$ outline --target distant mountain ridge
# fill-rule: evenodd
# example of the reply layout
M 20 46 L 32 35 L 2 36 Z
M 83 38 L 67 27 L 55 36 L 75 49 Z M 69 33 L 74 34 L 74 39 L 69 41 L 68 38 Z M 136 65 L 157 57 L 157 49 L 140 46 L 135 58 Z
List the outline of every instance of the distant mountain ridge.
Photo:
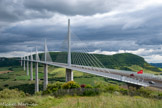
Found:
M 162 68 L 162 63 L 150 63 L 150 65 L 157 67 Z

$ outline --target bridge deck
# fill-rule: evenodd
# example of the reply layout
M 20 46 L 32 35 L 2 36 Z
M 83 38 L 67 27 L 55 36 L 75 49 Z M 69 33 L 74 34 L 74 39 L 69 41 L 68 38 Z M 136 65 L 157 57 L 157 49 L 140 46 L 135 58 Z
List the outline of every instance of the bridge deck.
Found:
M 29 61 L 36 62 L 40 63 L 45 64 L 56 66 L 70 69 L 79 71 L 87 73 L 92 74 L 99 76 L 105 77 L 116 80 L 124 82 L 133 84 L 136 85 L 143 86 L 147 87 L 145 86 L 150 86 L 148 82 L 146 82 L 142 79 L 138 78 L 140 79 L 134 78 L 130 78 L 128 75 L 128 73 L 122 74 L 125 73 L 120 71 L 120 70 L 109 69 L 103 68 L 91 67 L 87 66 L 73 65 L 73 64 L 70 66 L 68 66 L 68 65 L 64 63 L 50 62 L 39 61 L 33 60 L 27 60 Z M 121 72 L 121 74 L 118 73 Z

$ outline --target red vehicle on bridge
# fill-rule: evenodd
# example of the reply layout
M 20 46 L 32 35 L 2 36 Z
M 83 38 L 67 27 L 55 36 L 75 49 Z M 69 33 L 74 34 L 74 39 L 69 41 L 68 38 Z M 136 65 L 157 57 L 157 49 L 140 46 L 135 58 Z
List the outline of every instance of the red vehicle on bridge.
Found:
M 131 77 L 134 77 L 134 74 L 130 74 Z

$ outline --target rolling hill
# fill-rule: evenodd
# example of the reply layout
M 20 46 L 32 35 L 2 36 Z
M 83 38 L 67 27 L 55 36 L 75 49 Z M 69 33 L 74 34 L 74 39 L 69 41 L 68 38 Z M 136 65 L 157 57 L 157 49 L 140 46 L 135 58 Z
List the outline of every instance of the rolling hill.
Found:
M 137 71 L 142 69 L 148 72 L 148 73 L 161 72 L 160 68 L 153 66 L 148 63 L 143 59 L 145 58 L 140 57 L 140 56 L 129 53 L 120 53 L 118 54 L 110 55 L 94 54 L 103 65 L 107 68 L 118 69 L 122 70 L 126 70 Z M 16 60 L 19 58 L 0 58 L 0 67 L 15 66 L 16 66 L 20 65 L 20 61 Z M 58 61 L 65 63 L 67 62 L 67 53 L 65 52 L 50 52 L 51 57 L 53 61 L 57 61 L 59 55 L 59 58 L 62 58 Z M 43 54 L 39 54 L 40 58 L 42 58 Z M 35 59 L 35 56 L 34 57 Z

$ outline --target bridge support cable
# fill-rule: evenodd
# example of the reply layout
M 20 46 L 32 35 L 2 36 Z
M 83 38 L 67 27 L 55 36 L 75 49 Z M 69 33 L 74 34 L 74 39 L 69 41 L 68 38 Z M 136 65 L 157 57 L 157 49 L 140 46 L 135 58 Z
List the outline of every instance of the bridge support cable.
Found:
M 77 65 L 88 66 L 92 66 L 93 64 L 94 67 L 98 67 L 95 63 L 94 65 L 95 62 L 90 59 L 88 58 L 90 58 L 88 53 L 84 51 L 80 51 L 81 50 L 80 47 L 78 51 L 78 48 L 77 51 L 73 51 L 72 54 L 72 64 L 75 65 L 76 64 Z M 73 43 L 75 43 L 74 41 Z M 86 56 L 87 55 L 89 56 Z M 88 61 L 88 59 L 89 59 L 89 60 Z
M 75 64 L 81 64 L 80 59 L 75 59 L 80 57 L 78 55 L 77 52 L 73 52 L 72 55 L 72 65 Z
M 75 54 L 76 56 L 72 56 L 72 60 L 77 60 L 78 62 L 75 62 L 75 61 L 73 62 L 74 65 L 76 64 L 76 65 L 88 66 L 89 65 L 88 62 L 89 62 L 89 60 L 87 60 L 88 59 L 83 56 L 83 53 L 80 53 L 80 52 L 76 52 L 76 54 L 74 52 L 71 54 L 74 55 Z M 75 58 L 74 57 L 75 57 Z M 87 60 L 87 61 L 86 61 Z
M 94 64 L 97 62 L 93 60 L 95 59 L 91 58 L 90 54 L 87 53 L 84 49 L 85 48 L 81 48 L 83 49 L 83 54 L 84 54 L 82 58 L 86 58 L 86 62 L 87 60 L 90 65 L 83 65 L 86 66 L 90 66 L 97 67 L 101 67 L 97 64 Z M 84 55 L 85 55 L 85 56 L 84 57 Z M 86 55 L 87 55 L 87 56 L 86 57 Z
M 73 54 L 77 54 L 82 57 L 73 58 L 77 56 L 72 56 L 73 57 L 72 60 L 74 59 L 74 63 L 72 64 L 78 64 L 77 61 L 75 63 L 75 60 L 78 60 L 82 61 L 83 64 L 79 64 L 80 65 L 87 66 L 100 67 L 98 66 L 97 66 L 96 62 L 92 60 L 91 59 L 91 58 L 87 52 L 81 47 L 80 49 L 79 47 L 79 50 L 75 48 L 72 54 L 73 55 Z M 78 40 L 74 40 L 76 41 L 73 41 L 73 45 L 71 46 L 78 46 L 74 44 L 78 42 Z M 77 38 L 73 37 L 73 40 Z M 73 35 L 72 34 L 72 36 L 73 36 Z M 78 53 L 75 53 L 76 52 Z M 82 60 L 80 60 L 80 59 L 81 59 Z M 89 60 L 88 61 L 88 59 L 89 59 Z
M 76 56 L 77 58 L 76 59 L 80 60 L 80 58 L 83 58 L 81 59 L 81 63 L 79 63 L 80 64 L 74 62 L 74 66 L 76 64 L 86 67 L 85 66 L 92 66 L 93 65 L 95 67 L 97 66 L 94 64 L 94 62 L 91 61 L 91 59 L 89 59 L 89 56 L 85 56 L 86 55 L 86 53 L 80 53 L 79 51 L 78 54 L 77 54 L 78 56 Z M 75 59 L 75 58 L 72 58 Z M 83 63 L 82 62 L 83 62 Z M 82 63 L 82 64 L 81 64 Z
M 89 57 L 88 55 L 87 52 L 83 51 L 83 49 L 82 48 L 79 48 L 77 49 L 78 52 L 76 52 L 76 55 L 78 55 L 78 56 L 73 56 L 73 58 L 71 58 L 75 60 L 76 59 L 76 60 L 80 60 L 81 59 L 82 62 L 83 62 L 83 64 L 79 64 L 79 65 L 83 65 L 83 66 L 93 66 L 96 67 L 96 65 L 94 63 Z M 75 61 L 73 62 L 74 64 L 78 64 L 78 63 L 77 63 Z M 72 54 L 75 54 L 75 53 L 72 53 Z M 86 56 L 87 55 L 87 56 Z M 81 58 L 82 58 L 82 59 Z
M 92 62 L 91 61 L 88 56 L 87 58 L 86 55 L 88 53 L 81 51 L 83 49 L 79 48 L 75 49 L 78 51 L 74 51 L 72 54 L 72 60 L 73 60 L 72 64 L 75 65 L 75 64 L 78 65 L 87 66 L 91 66 L 91 64 L 96 65 Z
M 46 39 L 45 38 L 44 47 L 44 51 L 45 49 L 44 53 L 42 53 L 41 61 L 52 62 L 52 59 L 48 50 Z
M 102 68 L 106 68 L 105 67 L 93 54 L 89 54 L 87 55 L 91 56 L 92 60 L 97 64 L 98 70 L 105 72 L 106 71 Z M 84 49 L 88 51 L 86 52 L 91 52 L 87 49 Z M 109 71 L 108 70 L 108 72 L 109 72 Z
M 40 60 L 40 59 L 37 47 L 36 46 L 36 51 L 35 60 L 39 62 Z
M 54 62 L 63 63 L 67 63 L 68 61 L 67 62 L 68 56 L 68 52 L 67 54 L 68 47 L 67 46 L 68 44 L 67 39 L 68 41 L 68 36 L 65 36 L 65 38 L 62 43 L 60 48 L 59 49 L 60 52 L 56 52 L 59 54 L 56 56 L 56 60 L 55 58 Z
M 90 58 L 90 60 L 92 63 L 96 63 L 97 62 L 92 60 L 95 60 L 91 57 L 90 53 L 89 55 L 88 53 L 85 49 L 84 47 L 79 48 L 82 50 L 79 52 L 83 52 L 83 53 L 85 56 L 85 58 Z M 78 36 L 73 35 L 73 39 L 74 38 L 77 38 L 77 41 L 81 43 L 80 39 L 78 38 L 77 37 Z M 97 65 L 99 64 L 92 64 L 94 65 L 90 64 L 93 65 L 91 66 L 98 67 Z M 87 56 L 86 57 L 86 55 L 87 55 Z M 75 37 L 74 37 L 74 36 L 75 36 Z
M 88 50 L 88 48 L 85 48 L 85 47 L 81 47 L 83 53 L 86 54 L 86 55 L 84 55 L 86 59 L 90 59 L 90 60 L 88 60 L 88 61 L 92 62 L 91 66 L 96 67 L 95 69 L 97 70 L 100 70 L 102 71 L 105 72 L 105 69 L 102 69 L 106 67 L 93 54 L 88 54 L 88 52 L 91 52 Z M 73 38 L 76 38 L 76 39 L 79 43 L 82 43 L 80 40 L 75 34 L 71 36 L 73 36 Z M 73 42 L 74 43 L 74 42 Z M 73 45 L 74 46 L 74 45 Z M 87 56 L 86 55 L 87 55 Z M 106 72 L 107 72 L 107 71 Z M 109 71 L 108 71 L 109 72 Z
M 87 49 L 89 48 L 83 48 L 83 49 L 85 53 L 85 54 L 89 55 L 92 60 L 92 61 L 96 63 L 96 67 L 105 68 L 103 64 L 92 54 L 88 54 L 88 52 L 91 52 Z

